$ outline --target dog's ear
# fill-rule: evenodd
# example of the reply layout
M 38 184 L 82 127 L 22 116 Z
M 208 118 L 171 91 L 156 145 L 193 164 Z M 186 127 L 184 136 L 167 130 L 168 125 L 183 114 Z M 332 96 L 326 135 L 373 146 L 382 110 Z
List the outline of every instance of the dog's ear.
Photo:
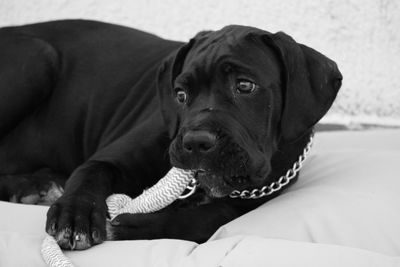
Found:
M 170 138 L 173 138 L 176 134 L 178 127 L 179 121 L 178 112 L 178 108 L 177 104 L 175 100 L 174 85 L 175 78 L 179 75 L 182 70 L 185 59 L 187 54 L 193 45 L 194 39 L 191 39 L 190 41 L 179 48 L 170 54 L 162 63 L 158 70 L 157 83 L 158 92 L 160 99 L 162 114 L 165 122 L 168 128 Z
M 269 33 L 264 35 L 264 40 L 270 47 L 274 48 L 279 55 L 284 68 L 284 104 L 281 121 L 281 136 L 283 140 L 291 142 L 298 139 L 318 122 L 325 114 L 331 106 L 341 85 L 342 76 L 337 67 L 336 63 L 318 52 L 304 45 L 297 43 L 289 36 L 282 32 L 274 34 Z

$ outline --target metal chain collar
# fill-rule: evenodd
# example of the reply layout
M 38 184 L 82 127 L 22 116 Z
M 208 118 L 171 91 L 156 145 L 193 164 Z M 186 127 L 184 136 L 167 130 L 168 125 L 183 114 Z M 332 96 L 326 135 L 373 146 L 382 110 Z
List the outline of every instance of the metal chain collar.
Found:
M 230 193 L 229 197 L 233 198 L 250 199 L 258 199 L 263 197 L 268 196 L 278 191 L 283 187 L 290 183 L 291 180 L 296 177 L 297 173 L 299 172 L 302 167 L 304 162 L 307 158 L 312 146 L 314 137 L 313 133 L 312 133 L 308 142 L 306 146 L 303 150 L 303 153 L 299 156 L 298 160 L 294 163 L 292 168 L 287 171 L 285 175 L 281 176 L 278 180 L 273 182 L 269 186 L 264 186 L 259 189 L 257 188 L 250 191 L 246 190 L 241 191 L 235 190 Z
M 304 162 L 307 158 L 313 144 L 314 134 L 312 133 L 308 142 L 302 153 L 299 157 L 297 161 L 293 164 L 292 168 L 287 171 L 285 175 L 281 176 L 278 180 L 273 182 L 269 185 L 258 188 L 251 190 L 245 190 L 241 191 L 237 190 L 232 191 L 229 195 L 230 198 L 253 199 L 258 199 L 263 197 L 268 196 L 280 190 L 285 186 L 289 184 L 291 180 L 295 177 L 302 167 Z M 199 183 L 194 177 L 190 182 L 184 193 L 177 198 L 184 199 L 192 195 L 196 190 Z

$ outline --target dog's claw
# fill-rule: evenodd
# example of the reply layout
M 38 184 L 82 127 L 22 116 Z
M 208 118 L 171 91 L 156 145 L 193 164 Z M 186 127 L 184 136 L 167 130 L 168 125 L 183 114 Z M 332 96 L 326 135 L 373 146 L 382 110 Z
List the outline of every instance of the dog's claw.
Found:
M 100 235 L 98 231 L 96 230 L 95 229 L 92 233 L 92 239 L 95 241 L 93 242 L 97 242 L 100 238 Z
M 51 225 L 49 234 L 52 235 L 54 235 L 56 232 L 56 224 L 54 221 Z

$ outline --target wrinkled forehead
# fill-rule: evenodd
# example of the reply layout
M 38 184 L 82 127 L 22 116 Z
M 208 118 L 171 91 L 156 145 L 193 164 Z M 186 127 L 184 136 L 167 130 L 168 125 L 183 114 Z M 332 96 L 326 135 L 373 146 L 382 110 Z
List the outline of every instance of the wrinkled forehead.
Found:
M 254 28 L 239 26 L 228 26 L 219 31 L 202 33 L 195 37 L 194 43 L 185 60 L 182 72 L 189 73 L 201 73 L 207 75 L 213 74 L 223 68 L 230 66 L 236 67 L 240 70 L 247 72 L 251 71 L 255 72 L 267 69 L 273 69 L 278 66 L 278 60 L 273 51 L 264 44 L 261 39 L 262 31 Z

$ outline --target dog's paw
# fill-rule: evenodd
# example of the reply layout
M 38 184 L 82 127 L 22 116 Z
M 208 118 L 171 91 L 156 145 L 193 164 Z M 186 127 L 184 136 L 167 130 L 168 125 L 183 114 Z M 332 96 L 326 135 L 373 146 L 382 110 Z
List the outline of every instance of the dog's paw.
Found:
M 111 221 L 107 220 L 106 223 L 106 240 L 117 240 L 119 239 L 115 236 L 114 235 L 114 227 L 111 223 Z
M 61 197 L 64 191 L 61 186 L 52 181 L 40 184 L 27 180 L 22 187 L 16 190 L 13 190 L 9 199 L 9 202 L 18 203 L 29 204 L 50 205 L 56 201 L 60 197 Z
M 106 238 L 105 226 L 107 213 L 105 201 L 94 200 L 84 196 L 63 196 L 54 203 L 50 208 L 47 214 L 46 232 L 55 238 L 60 247 L 64 249 L 77 250 L 81 250 L 86 249 L 105 240 Z
M 167 213 L 159 212 L 143 214 L 122 214 L 118 216 L 111 221 L 108 221 L 106 227 L 107 236 L 107 240 L 129 240 L 148 239 L 163 238 L 167 238 L 166 230 L 167 220 Z
M 40 199 L 38 203 L 38 204 L 43 205 L 50 205 L 55 202 L 59 198 L 63 195 L 64 191 L 63 187 L 62 187 L 58 184 L 52 181 L 49 181 L 47 185 L 41 188 L 39 188 L 39 193 Z
M 0 177 L 0 200 L 8 201 L 14 203 L 33 204 L 37 204 L 40 200 L 40 196 L 37 184 L 33 181 L 29 175 L 5 175 Z
M 63 187 L 64 181 L 59 176 L 51 175 L 51 176 L 41 171 L 33 174 L 17 174 L 0 176 L 0 200 L 16 203 L 49 205 L 55 202 L 63 193 Z
M 20 192 L 22 193 L 18 193 L 11 195 L 10 199 L 9 197 L 9 202 L 15 203 L 30 204 L 37 204 L 39 203 L 41 198 L 39 194 L 35 192 L 30 192 L 26 193 L 24 192 Z

